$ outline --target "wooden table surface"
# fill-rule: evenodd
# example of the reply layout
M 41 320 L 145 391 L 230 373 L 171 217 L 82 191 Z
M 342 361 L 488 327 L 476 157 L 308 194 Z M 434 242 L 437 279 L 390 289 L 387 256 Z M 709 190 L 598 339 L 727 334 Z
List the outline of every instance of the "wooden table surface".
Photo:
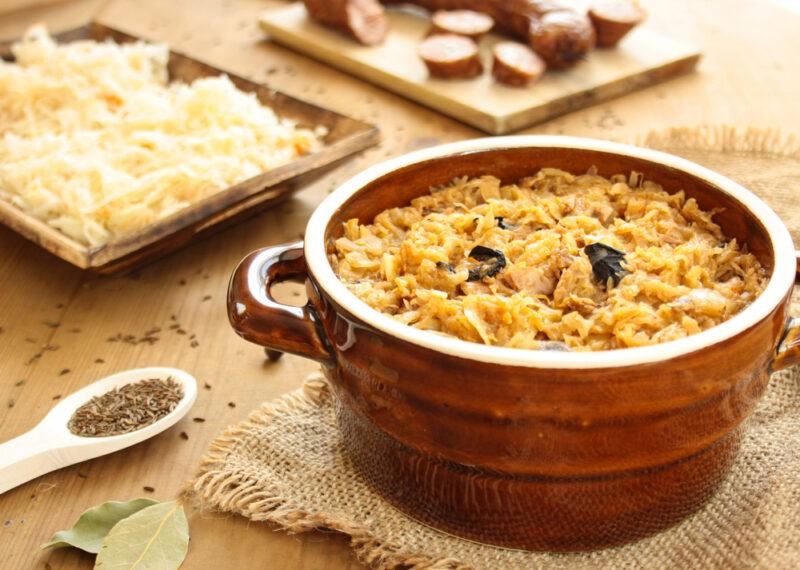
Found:
M 255 22 L 259 11 L 281 0 L 78 0 L 0 18 L 0 37 L 11 37 L 33 21 L 44 19 L 55 29 L 76 23 L 98 12 L 100 21 L 148 38 L 165 41 L 178 50 L 302 98 L 380 125 L 384 141 L 276 208 L 128 275 L 109 278 L 89 277 L 4 228 L 0 228 L 0 442 L 33 428 L 57 399 L 107 374 L 135 366 L 164 365 L 184 368 L 205 384 L 189 417 L 156 438 L 129 449 L 41 477 L 0 497 L 0 568 L 91 568 L 93 558 L 71 549 L 42 553 L 36 548 L 56 530 L 69 527 L 84 509 L 109 499 L 123 500 L 148 494 L 142 487 L 153 487 L 152 497 L 166 500 L 174 497 L 193 473 L 210 440 L 227 425 L 239 421 L 260 403 L 296 388 L 315 367 L 311 362 L 288 355 L 276 363 L 266 363 L 261 349 L 238 338 L 229 327 L 225 312 L 225 292 L 229 275 L 243 255 L 262 246 L 298 239 L 312 210 L 331 189 L 369 164 L 421 147 L 480 135 L 477 131 L 265 41 Z M 800 132 L 800 34 L 800 0 L 646 0 L 654 29 L 700 44 L 706 53 L 697 73 L 547 123 L 525 131 L 632 140 L 652 129 L 681 125 L 720 124 L 781 128 L 784 132 Z M 322 569 L 360 568 L 342 536 L 319 532 L 290 536 L 264 524 L 249 523 L 237 516 L 190 514 L 192 542 L 184 568 L 221 568 Z M 108 342 L 119 333 L 139 338 L 156 326 L 162 329 L 155 344 Z M 188 334 L 182 336 L 167 327 L 177 320 Z M 190 347 L 191 333 L 199 339 L 199 347 Z M 194 416 L 206 418 L 204 424 L 191 421 Z

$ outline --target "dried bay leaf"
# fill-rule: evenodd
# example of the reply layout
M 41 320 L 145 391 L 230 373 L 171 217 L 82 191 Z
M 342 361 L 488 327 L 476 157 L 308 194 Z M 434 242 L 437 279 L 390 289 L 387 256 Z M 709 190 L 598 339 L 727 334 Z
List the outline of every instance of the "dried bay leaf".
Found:
M 140 498 L 124 502 L 118 501 L 110 501 L 89 509 L 82 514 L 71 529 L 60 531 L 54 534 L 50 541 L 41 545 L 41 549 L 72 546 L 91 553 L 99 553 L 103 540 L 112 528 L 120 521 L 147 507 L 154 505 L 157 501 L 146 498 Z
M 170 570 L 179 568 L 187 554 L 189 537 L 187 520 L 182 506 L 175 501 L 170 501 L 153 505 L 143 509 L 117 523 L 106 536 L 95 563 L 95 568 L 103 570 Z

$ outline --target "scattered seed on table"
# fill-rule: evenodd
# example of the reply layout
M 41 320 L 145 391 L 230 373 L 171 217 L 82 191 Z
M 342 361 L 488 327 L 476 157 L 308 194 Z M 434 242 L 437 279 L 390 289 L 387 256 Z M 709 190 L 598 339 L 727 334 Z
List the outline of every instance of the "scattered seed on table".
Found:
M 84 473 L 79 472 L 78 474 L 77 474 L 79 478 L 83 479 L 87 479 L 88 477 L 88 475 Z
M 173 314 L 170 316 L 170 320 L 175 321 L 177 321 L 177 318 L 175 314 Z
M 33 363 L 42 357 L 43 353 L 42 352 L 38 352 L 29 358 L 29 360 L 24 364 L 29 365 Z
M 203 302 L 211 300 L 212 296 L 210 295 L 205 295 L 202 299 Z
M 15 382 L 15 386 L 18 387 L 23 385 L 27 382 L 26 381 L 25 379 L 19 379 L 19 380 Z
M 181 286 L 185 286 L 187 282 L 186 281 L 185 279 L 180 279 L 178 282 L 179 285 Z
M 155 491 L 155 490 L 153 487 L 149 486 L 145 486 L 144 485 L 143 490 L 149 493 L 151 493 Z
M 60 349 L 59 345 L 46 344 L 42 346 L 43 351 L 56 351 Z
M 190 344 L 191 349 L 192 348 L 196 348 L 199 346 L 199 342 L 195 340 L 192 340 Z
M 13 408 L 15 404 L 15 400 L 13 399 L 9 399 L 7 403 L 7 407 L 9 408 Z
M 70 329 L 69 332 L 72 333 L 76 334 L 81 332 L 81 329 L 77 327 L 74 327 Z
M 195 417 L 194 416 L 193 421 L 197 423 L 202 423 L 206 421 L 204 418 L 200 417 Z
M 47 321 L 42 321 L 42 324 L 48 327 L 49 328 L 54 328 L 52 329 L 59 328 L 60 324 L 59 322 Z
M 64 304 L 62 303 L 57 303 L 55 306 L 56 309 L 60 309 L 64 307 Z
M 204 382 L 204 388 L 207 390 L 211 390 L 212 386 L 207 382 Z
M 142 337 L 137 337 L 132 334 L 127 334 L 117 333 L 117 335 L 107 338 L 107 342 L 122 342 L 131 345 L 136 345 L 144 343 L 152 345 L 156 343 L 159 339 L 159 337 L 153 336 L 153 328 L 151 331 L 147 331 Z
M 181 328 L 180 325 L 180 324 L 175 323 L 177 324 L 174 324 L 170 325 L 169 329 L 172 330 L 177 330 Z
M 101 358 L 96 358 L 94 362 L 98 364 L 106 363 L 105 362 L 105 360 Z
M 176 329 L 176 333 L 180 335 L 186 335 L 187 333 L 188 332 L 181 328 L 177 328 L 179 329 Z
M 67 374 L 71 372 L 71 369 L 67 368 L 65 368 L 60 371 L 59 376 L 62 376 Z
M 0 334 L 4 333 L 5 331 L 6 330 L 2 327 L 0 327 Z
M 27 337 L 23 340 L 28 343 L 34 344 L 37 342 L 36 339 L 30 338 L 31 337 Z
M 235 403 L 231 401 L 232 402 L 228 402 L 228 407 L 233 408 L 237 407 Z
M 52 400 L 59 400 L 62 396 L 59 394 L 58 394 L 54 396 L 53 395 Z
M 189 438 L 188 434 L 184 431 L 180 433 L 180 437 L 185 440 L 188 440 Z

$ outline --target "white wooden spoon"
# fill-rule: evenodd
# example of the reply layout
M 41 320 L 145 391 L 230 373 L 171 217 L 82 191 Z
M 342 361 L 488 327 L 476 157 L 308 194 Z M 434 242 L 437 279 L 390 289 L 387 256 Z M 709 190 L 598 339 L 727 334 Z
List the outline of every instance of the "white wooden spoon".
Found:
M 151 367 L 125 371 L 106 377 L 91 384 L 61 400 L 45 417 L 39 424 L 27 433 L 0 445 L 0 494 L 48 472 L 128 447 L 151 437 L 172 426 L 186 414 L 193 404 L 197 395 L 197 383 L 194 377 L 182 370 L 166 367 Z M 126 434 L 102 437 L 88 437 L 78 436 L 70 432 L 67 425 L 75 410 L 94 397 L 130 383 L 146 379 L 171 377 L 182 385 L 184 394 L 182 399 L 169 414 L 148 426 Z

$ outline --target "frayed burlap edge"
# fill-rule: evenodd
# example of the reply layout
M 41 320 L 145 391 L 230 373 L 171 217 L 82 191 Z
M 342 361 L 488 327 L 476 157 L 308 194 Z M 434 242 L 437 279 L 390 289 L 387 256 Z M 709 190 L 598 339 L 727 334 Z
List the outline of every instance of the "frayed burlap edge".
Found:
M 658 149 L 678 148 L 711 151 L 723 153 L 745 153 L 763 156 L 776 156 L 800 158 L 800 137 L 793 133 L 784 133 L 774 128 L 740 127 L 729 125 L 703 125 L 699 126 L 684 126 L 674 127 L 663 130 L 655 130 L 634 139 L 633 143 L 641 146 Z
M 309 512 L 285 497 L 275 487 L 241 472 L 232 474 L 225 464 L 225 458 L 232 452 L 240 437 L 252 429 L 269 423 L 273 417 L 294 410 L 307 409 L 323 405 L 326 399 L 331 397 L 322 374 L 315 374 L 305 381 L 301 388 L 261 407 L 250 414 L 246 420 L 228 428 L 213 441 L 194 478 L 182 493 L 188 499 L 198 502 L 201 508 L 235 513 L 254 521 L 271 522 L 291 534 L 323 529 L 334 530 L 349 536 L 351 547 L 361 562 L 377 569 L 407 568 L 415 570 L 468 570 L 469 567 L 452 558 L 432 559 L 423 555 L 409 554 L 398 545 L 378 539 L 364 527 Z

